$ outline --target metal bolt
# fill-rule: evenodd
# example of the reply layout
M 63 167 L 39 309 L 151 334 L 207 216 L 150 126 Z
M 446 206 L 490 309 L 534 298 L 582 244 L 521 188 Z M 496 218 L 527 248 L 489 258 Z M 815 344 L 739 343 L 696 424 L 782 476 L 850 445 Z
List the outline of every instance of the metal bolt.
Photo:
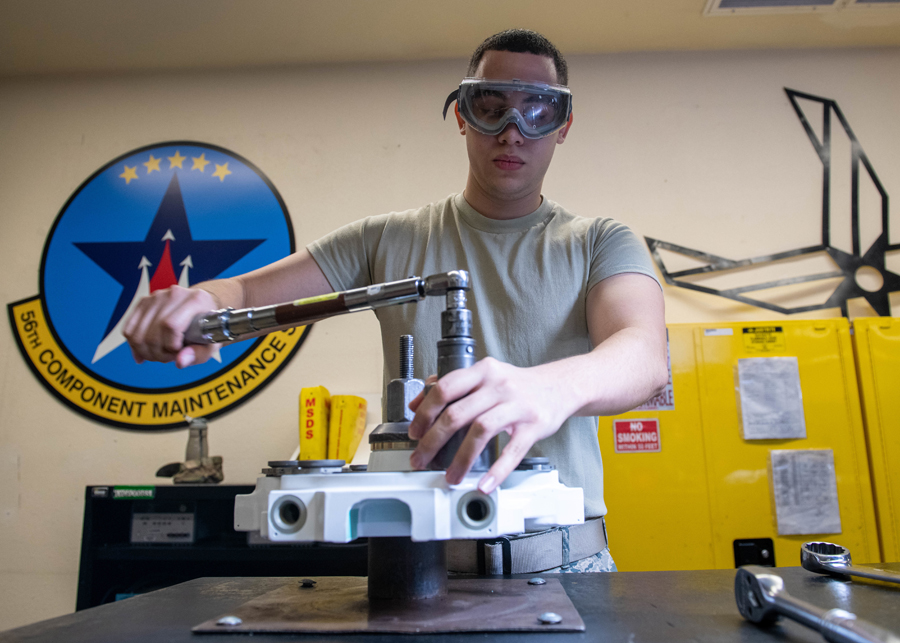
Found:
M 528 584 L 531 585 L 537 586 L 546 584 L 546 579 L 537 577 L 528 580 Z
M 226 626 L 231 627 L 238 626 L 242 624 L 242 619 L 236 616 L 231 615 L 227 615 L 219 619 L 216 624 L 219 626 Z
M 558 624 L 562 621 L 562 617 L 558 614 L 553 612 L 545 612 L 538 617 L 539 622 L 542 624 Z
M 300 580 L 300 588 L 312 588 L 316 586 L 317 581 L 310 579 L 306 578 Z
M 760 553 L 762 558 L 764 559 L 768 559 L 770 555 L 769 551 L 766 549 L 762 549 Z
M 400 338 L 400 379 L 412 379 L 414 368 L 413 364 L 414 358 L 414 341 L 412 335 L 402 335 Z

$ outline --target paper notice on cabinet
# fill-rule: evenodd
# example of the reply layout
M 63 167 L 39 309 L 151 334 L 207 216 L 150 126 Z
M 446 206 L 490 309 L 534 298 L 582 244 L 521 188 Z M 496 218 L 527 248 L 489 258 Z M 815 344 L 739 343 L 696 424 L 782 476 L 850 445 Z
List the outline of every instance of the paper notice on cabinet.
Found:
M 830 449 L 808 450 L 770 450 L 770 482 L 775 505 L 778 535 L 832 534 L 841 532 L 841 525 L 833 453 Z
M 667 353 L 668 381 L 664 390 L 659 394 L 632 410 L 635 411 L 666 411 L 675 409 L 674 400 L 674 393 L 672 372 L 670 343 L 667 330 Z
M 738 382 L 743 436 L 745 440 L 806 438 L 806 433 L 798 361 L 796 357 L 770 357 L 766 358 L 746 358 L 738 360 Z

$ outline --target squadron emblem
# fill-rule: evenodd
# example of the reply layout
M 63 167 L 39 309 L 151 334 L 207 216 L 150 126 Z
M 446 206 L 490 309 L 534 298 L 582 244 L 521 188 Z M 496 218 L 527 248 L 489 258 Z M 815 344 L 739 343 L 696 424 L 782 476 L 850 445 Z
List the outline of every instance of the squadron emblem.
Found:
M 186 287 L 207 280 L 240 274 L 283 258 L 294 251 L 293 229 L 285 205 L 272 184 L 253 164 L 228 150 L 197 142 L 162 143 L 130 152 L 110 162 L 83 183 L 62 208 L 46 240 L 41 263 L 40 295 L 8 305 L 10 320 L 23 356 L 40 381 L 56 396 L 76 410 L 96 420 L 119 427 L 139 429 L 168 428 L 184 424 L 183 415 L 213 417 L 239 405 L 261 390 L 291 359 L 308 333 L 306 327 L 277 332 L 253 341 L 224 346 L 216 360 L 180 371 L 173 364 L 135 363 L 122 333 L 125 321 L 141 297 L 176 284 Z

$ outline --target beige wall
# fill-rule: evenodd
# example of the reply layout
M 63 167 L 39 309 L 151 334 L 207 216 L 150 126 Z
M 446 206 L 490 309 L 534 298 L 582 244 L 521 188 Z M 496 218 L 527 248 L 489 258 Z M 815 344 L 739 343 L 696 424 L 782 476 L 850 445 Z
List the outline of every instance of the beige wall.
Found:
M 461 62 L 299 68 L 248 72 L 0 81 L 0 244 L 2 301 L 8 303 L 37 294 L 39 259 L 48 230 L 66 199 L 97 168 L 131 149 L 161 141 L 187 139 L 221 145 L 250 159 L 273 181 L 291 210 L 298 246 L 360 216 L 416 206 L 462 189 L 466 172 L 465 148 L 454 124 L 440 121 L 441 105 L 464 71 Z M 584 216 L 615 216 L 643 234 L 737 259 L 819 243 L 821 169 L 781 88 L 785 86 L 838 100 L 890 195 L 900 196 L 900 50 L 666 54 L 577 57 L 571 61 L 576 120 L 568 141 L 558 151 L 544 193 Z M 0 339 L 0 631 L 74 610 L 84 485 L 153 483 L 156 467 L 182 456 L 185 432 L 142 433 L 117 430 L 88 421 L 57 402 L 30 374 L 8 330 Z M 264 393 L 211 424 L 212 453 L 224 455 L 227 483 L 250 482 L 267 459 L 287 457 L 296 445 L 296 397 L 302 385 L 324 384 L 333 392 L 368 392 L 380 390 L 381 359 L 375 317 L 365 314 L 320 323 L 292 363 Z M 666 287 L 668 322 L 778 319 L 774 313 L 683 290 Z M 803 315 L 809 318 L 837 315 L 832 310 Z M 854 314 L 870 314 L 864 306 L 853 305 Z M 900 256 L 889 263 L 900 273 Z

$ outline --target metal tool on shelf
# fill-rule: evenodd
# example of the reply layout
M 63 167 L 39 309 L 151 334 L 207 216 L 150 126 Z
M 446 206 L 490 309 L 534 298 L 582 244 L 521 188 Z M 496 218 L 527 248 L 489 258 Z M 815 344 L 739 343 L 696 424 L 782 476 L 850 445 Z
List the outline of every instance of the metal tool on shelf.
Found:
M 801 547 L 801 564 L 803 568 L 815 573 L 832 575 L 840 578 L 847 579 L 851 576 L 857 576 L 880 581 L 895 583 L 900 583 L 900 574 L 867 566 L 858 566 L 852 564 L 850 551 L 843 546 L 827 542 L 806 542 Z
M 835 643 L 900 643 L 900 638 L 888 631 L 858 618 L 852 613 L 839 609 L 825 610 L 791 596 L 784 588 L 784 580 L 766 568 L 758 566 L 745 566 L 738 569 L 735 579 L 735 597 L 740 614 L 751 622 L 765 626 L 774 624 L 779 617 L 783 616 L 821 633 L 825 640 Z

